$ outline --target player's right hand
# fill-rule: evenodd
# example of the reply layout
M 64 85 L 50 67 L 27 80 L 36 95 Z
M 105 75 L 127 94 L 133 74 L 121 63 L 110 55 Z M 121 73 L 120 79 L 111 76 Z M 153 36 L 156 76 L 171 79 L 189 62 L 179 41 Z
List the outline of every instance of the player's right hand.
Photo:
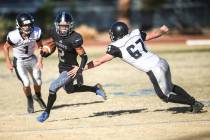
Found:
M 70 76 L 74 78 L 78 73 L 79 67 L 77 66 L 73 66 L 74 68 L 67 73 L 69 77 Z

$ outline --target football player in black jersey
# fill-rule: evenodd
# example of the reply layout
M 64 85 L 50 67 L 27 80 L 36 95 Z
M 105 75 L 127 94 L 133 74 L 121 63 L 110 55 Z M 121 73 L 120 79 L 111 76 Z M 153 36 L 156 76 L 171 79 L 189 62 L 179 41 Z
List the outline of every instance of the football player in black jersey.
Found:
M 67 93 L 82 92 L 93 92 L 103 97 L 103 99 L 106 99 L 106 95 L 101 85 L 99 84 L 94 85 L 96 86 L 90 86 L 82 85 L 83 83 L 82 73 L 83 69 L 85 66 L 88 59 L 88 58 L 83 47 L 82 48 L 83 40 L 82 36 L 78 33 L 72 30 L 73 28 L 73 19 L 71 15 L 66 12 L 61 12 L 57 14 L 55 21 L 55 27 L 51 32 L 50 39 L 48 40 L 49 44 L 53 44 L 50 46 L 44 46 L 47 47 L 49 51 L 47 52 L 43 50 L 40 51 L 40 53 L 43 57 L 47 57 L 48 56 L 54 52 L 55 48 L 51 53 L 50 50 L 53 46 L 57 48 L 58 52 L 59 62 L 59 72 L 60 74 L 58 78 L 51 83 L 49 90 L 49 95 L 48 100 L 47 107 L 45 110 L 37 119 L 39 122 L 43 122 L 49 117 L 50 113 L 50 111 L 56 99 L 56 93 L 62 86 Z M 73 76 L 71 76 L 67 73 L 71 70 L 75 71 L 76 74 Z M 77 58 L 78 54 L 81 58 L 81 61 L 80 66 L 77 61 Z M 74 79 L 77 79 L 77 84 L 73 85 Z M 79 66 L 79 69 L 73 67 L 75 66 Z

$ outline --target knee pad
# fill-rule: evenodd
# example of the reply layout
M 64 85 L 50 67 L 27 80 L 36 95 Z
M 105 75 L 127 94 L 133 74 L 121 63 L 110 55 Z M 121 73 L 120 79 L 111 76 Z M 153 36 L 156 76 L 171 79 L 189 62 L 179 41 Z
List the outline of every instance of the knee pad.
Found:
M 25 80 L 22 81 L 22 82 L 24 86 L 25 87 L 29 87 L 30 85 L 30 81 L 25 79 Z
M 42 82 L 41 78 L 37 78 L 36 80 L 35 78 L 34 84 L 40 86 L 41 86 Z
M 40 86 L 41 86 L 42 82 L 41 77 L 41 71 L 38 71 L 35 75 L 34 73 L 33 80 L 34 84 Z
M 156 91 L 156 92 L 158 96 L 163 102 L 168 103 L 168 98 L 170 94 L 170 93 L 167 89 L 161 88 L 163 89 L 159 88 L 160 89 Z

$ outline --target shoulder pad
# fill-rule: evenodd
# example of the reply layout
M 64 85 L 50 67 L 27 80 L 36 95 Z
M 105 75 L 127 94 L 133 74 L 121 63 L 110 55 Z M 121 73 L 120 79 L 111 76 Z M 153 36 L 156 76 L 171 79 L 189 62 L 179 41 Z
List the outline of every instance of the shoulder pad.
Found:
M 82 46 L 83 42 L 83 40 L 82 36 L 78 33 L 74 32 L 76 33 L 73 34 L 72 41 L 74 47 L 78 47 Z
M 10 45 L 14 45 L 18 42 L 20 38 L 18 37 L 20 37 L 19 32 L 19 31 L 17 28 L 16 30 L 14 30 L 8 33 L 7 37 L 7 41 L 8 41 Z

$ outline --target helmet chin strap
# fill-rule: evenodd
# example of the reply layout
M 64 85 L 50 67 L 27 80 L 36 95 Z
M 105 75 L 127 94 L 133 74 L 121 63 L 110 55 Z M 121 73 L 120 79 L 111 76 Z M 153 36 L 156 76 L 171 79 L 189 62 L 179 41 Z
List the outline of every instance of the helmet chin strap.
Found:
M 61 36 L 67 36 L 69 33 L 69 31 L 61 32 L 60 30 L 59 33 Z
M 22 30 L 22 33 L 29 35 L 31 32 L 32 31 L 26 31 Z
M 58 29 L 58 31 L 60 36 L 64 36 L 64 37 L 68 35 L 71 34 L 72 31 L 71 27 L 69 26 L 69 28 L 65 31 L 63 33 L 60 31 L 60 29 Z M 59 27 L 58 28 L 59 28 Z

